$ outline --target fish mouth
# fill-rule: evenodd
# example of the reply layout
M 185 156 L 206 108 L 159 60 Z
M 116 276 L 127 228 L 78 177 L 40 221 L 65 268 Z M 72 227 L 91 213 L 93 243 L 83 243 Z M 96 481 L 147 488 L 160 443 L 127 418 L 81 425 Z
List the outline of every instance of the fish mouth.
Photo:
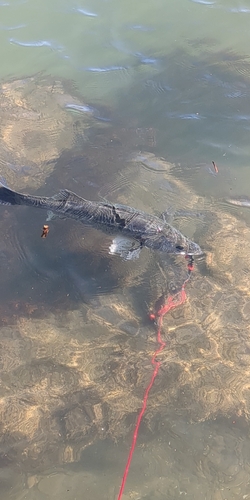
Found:
M 189 240 L 188 247 L 188 248 L 186 252 L 186 255 L 190 256 L 195 255 L 201 255 L 203 253 L 200 247 L 197 243 L 190 241 Z
M 197 243 L 194 242 L 189 240 L 185 246 L 179 245 L 178 244 L 175 248 L 175 253 L 182 255 L 188 256 L 199 255 L 203 254 L 203 253 L 200 247 Z

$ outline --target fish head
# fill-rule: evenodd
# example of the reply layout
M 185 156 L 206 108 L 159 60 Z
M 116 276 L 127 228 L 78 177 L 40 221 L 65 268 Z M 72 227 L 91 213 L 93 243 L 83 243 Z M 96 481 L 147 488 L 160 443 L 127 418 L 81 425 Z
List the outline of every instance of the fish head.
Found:
M 175 244 L 175 249 L 174 254 L 187 255 L 191 256 L 194 255 L 200 255 L 203 253 L 199 245 L 191 240 L 185 237 L 181 239 L 181 241 L 176 246 Z
M 170 254 L 181 255 L 200 255 L 203 253 L 199 245 L 191 240 L 185 236 L 179 231 L 166 223 L 166 227 L 162 229 L 157 233 L 151 234 L 152 235 L 145 234 L 146 238 L 143 238 L 143 242 L 146 247 L 166 253 Z

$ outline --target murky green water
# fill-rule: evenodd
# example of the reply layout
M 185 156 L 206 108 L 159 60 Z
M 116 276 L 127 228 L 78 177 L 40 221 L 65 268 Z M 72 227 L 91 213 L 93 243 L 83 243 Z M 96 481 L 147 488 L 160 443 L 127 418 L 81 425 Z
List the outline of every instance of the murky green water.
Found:
M 0 172 L 1 180 L 16 190 L 49 196 L 66 187 L 86 198 L 124 203 L 154 214 L 170 213 L 174 225 L 202 246 L 205 255 L 196 261 L 195 272 L 187 287 L 187 302 L 165 317 L 163 329 L 167 345 L 160 357 L 161 367 L 150 396 L 123 497 L 127 499 L 185 499 L 228 500 L 250 498 L 249 469 L 250 374 L 249 369 L 250 211 L 240 206 L 230 206 L 226 200 L 241 195 L 250 197 L 249 177 L 250 83 L 250 8 L 246 1 L 198 0 L 131 2 L 4 1 L 0 2 Z M 0 312 L 0 497 L 7 500 L 92 499 L 116 499 L 124 469 L 135 423 L 152 370 L 150 361 L 156 345 L 154 325 L 147 321 L 148 310 L 162 294 L 178 290 L 186 276 L 186 261 L 179 257 L 163 257 L 143 250 L 139 259 L 130 262 L 109 254 L 111 237 L 71 220 L 51 220 L 47 239 L 40 238 L 47 214 L 29 208 L 1 206 L 0 211 Z M 215 174 L 211 161 L 216 162 L 220 173 Z

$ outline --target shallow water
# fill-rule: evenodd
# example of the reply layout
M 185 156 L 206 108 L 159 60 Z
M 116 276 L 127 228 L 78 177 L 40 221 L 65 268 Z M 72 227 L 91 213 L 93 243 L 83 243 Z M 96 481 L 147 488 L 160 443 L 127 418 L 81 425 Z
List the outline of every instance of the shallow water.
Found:
M 249 330 L 250 210 L 240 205 L 229 205 L 228 200 L 249 199 L 250 55 L 249 9 L 247 3 L 234 0 L 183 0 L 167 4 L 161 0 L 145 3 L 104 1 L 78 2 L 13 0 L 0 2 L 0 29 L 1 77 L 0 100 L 1 181 L 18 190 L 49 196 L 65 187 L 84 197 L 102 201 L 106 199 L 170 218 L 173 224 L 203 247 L 204 256 L 196 261 L 194 274 L 187 286 L 187 302 L 164 318 L 163 330 L 167 345 L 160 357 L 161 368 L 151 392 L 123 499 L 186 499 L 227 500 L 250 498 L 249 473 L 249 423 L 250 413 Z M 150 361 L 155 348 L 155 326 L 147 320 L 148 309 L 162 296 L 178 290 L 186 277 L 185 259 L 153 254 L 144 249 L 137 261 L 125 261 L 108 253 L 112 237 L 73 221 L 58 219 L 49 222 L 50 230 L 47 238 L 40 239 L 47 214 L 34 209 L 1 206 L 0 211 L 1 240 L 0 247 L 1 286 L 0 291 L 0 423 L 0 496 L 6 499 L 113 499 L 117 497 L 135 423 L 152 370 Z

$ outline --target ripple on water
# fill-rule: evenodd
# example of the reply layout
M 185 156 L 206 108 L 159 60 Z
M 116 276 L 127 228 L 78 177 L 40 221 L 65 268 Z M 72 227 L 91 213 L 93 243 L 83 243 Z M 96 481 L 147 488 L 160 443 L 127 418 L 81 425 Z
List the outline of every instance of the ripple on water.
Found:
M 13 251 L 16 257 L 16 259 L 20 261 L 21 269 L 25 266 L 26 270 L 28 271 L 29 275 L 36 279 L 38 278 L 40 283 L 45 283 L 51 281 L 58 275 L 58 271 L 57 271 L 51 266 L 50 268 L 43 263 L 42 255 L 37 253 L 31 245 L 32 238 L 25 239 L 24 234 L 15 228 L 9 236 L 9 244 L 11 243 Z
M 221 150 L 221 153 L 226 154 L 224 153 L 229 154 L 237 156 L 247 156 L 250 154 L 249 153 L 246 147 L 244 149 L 236 144 L 230 143 L 220 143 L 212 140 L 206 139 L 202 139 L 198 142 L 205 145 L 218 150 Z
M 111 120 L 112 119 L 102 116 L 100 113 L 97 109 L 92 107 L 88 105 L 83 105 L 71 103 L 70 102 L 65 104 L 65 109 L 71 110 L 80 114 L 86 114 L 86 113 L 91 115 L 96 119 L 105 122 L 110 122 Z
M 19 24 L 21 25 L 12 26 L 8 26 L 0 25 L 0 32 L 1 30 L 4 31 L 12 31 L 23 28 L 27 26 L 26 24 Z
M 150 32 L 155 30 L 155 28 L 150 26 L 143 25 L 139 24 L 141 25 L 129 25 L 129 29 L 143 32 Z
M 202 115 L 199 113 L 198 112 L 194 113 L 187 113 L 185 114 L 177 112 L 168 112 L 166 113 L 167 117 L 172 118 L 184 120 L 197 121 L 203 120 L 206 119 L 206 116 Z
M 109 67 L 88 67 L 84 68 L 86 72 L 87 71 L 97 73 L 105 73 L 121 71 L 127 70 L 129 68 L 122 66 L 111 66 Z
M 95 13 L 82 8 L 74 8 L 73 11 L 77 12 L 84 15 L 85 16 L 94 18 L 99 16 Z
M 235 8 L 230 8 L 226 9 L 233 13 L 241 13 L 248 14 L 250 13 L 250 9 L 246 7 L 235 7 L 237 8 L 233 7 Z
M 11 38 L 9 39 L 10 43 L 24 47 L 48 47 L 55 50 L 61 50 L 64 48 L 63 47 L 58 45 L 54 42 L 53 42 L 46 40 L 23 41 L 18 40 L 14 38 Z
M 89 72 L 96 75 L 98 79 L 102 78 L 104 85 L 114 87 L 114 79 L 117 79 L 117 82 L 122 81 L 124 82 L 129 79 L 131 74 L 132 68 L 129 66 L 112 65 L 110 66 L 101 67 L 95 66 L 83 67 L 79 68 L 80 71 Z
M 157 172 L 160 173 L 165 172 L 169 172 L 172 167 L 174 167 L 174 164 L 166 161 L 164 158 L 157 158 L 154 154 L 150 153 L 140 153 L 135 155 L 134 155 L 129 158 L 129 161 L 137 163 L 147 169 L 153 172 Z
M 160 93 L 164 93 L 172 91 L 172 87 L 162 81 L 159 81 L 151 79 L 148 79 L 144 82 L 143 83 L 144 87 L 154 92 Z
M 110 66 L 102 67 L 94 66 L 90 66 L 88 67 L 82 68 L 83 71 L 87 71 L 91 73 L 96 73 L 96 75 L 103 75 L 103 78 L 105 78 L 106 84 L 107 86 L 110 81 L 110 85 L 113 81 L 113 78 L 117 78 L 123 80 L 123 81 L 129 77 L 130 73 L 130 66 Z
M 205 0 L 190 0 L 191 2 L 196 3 L 207 6 L 212 6 L 216 4 L 216 2 L 215 1 Z

